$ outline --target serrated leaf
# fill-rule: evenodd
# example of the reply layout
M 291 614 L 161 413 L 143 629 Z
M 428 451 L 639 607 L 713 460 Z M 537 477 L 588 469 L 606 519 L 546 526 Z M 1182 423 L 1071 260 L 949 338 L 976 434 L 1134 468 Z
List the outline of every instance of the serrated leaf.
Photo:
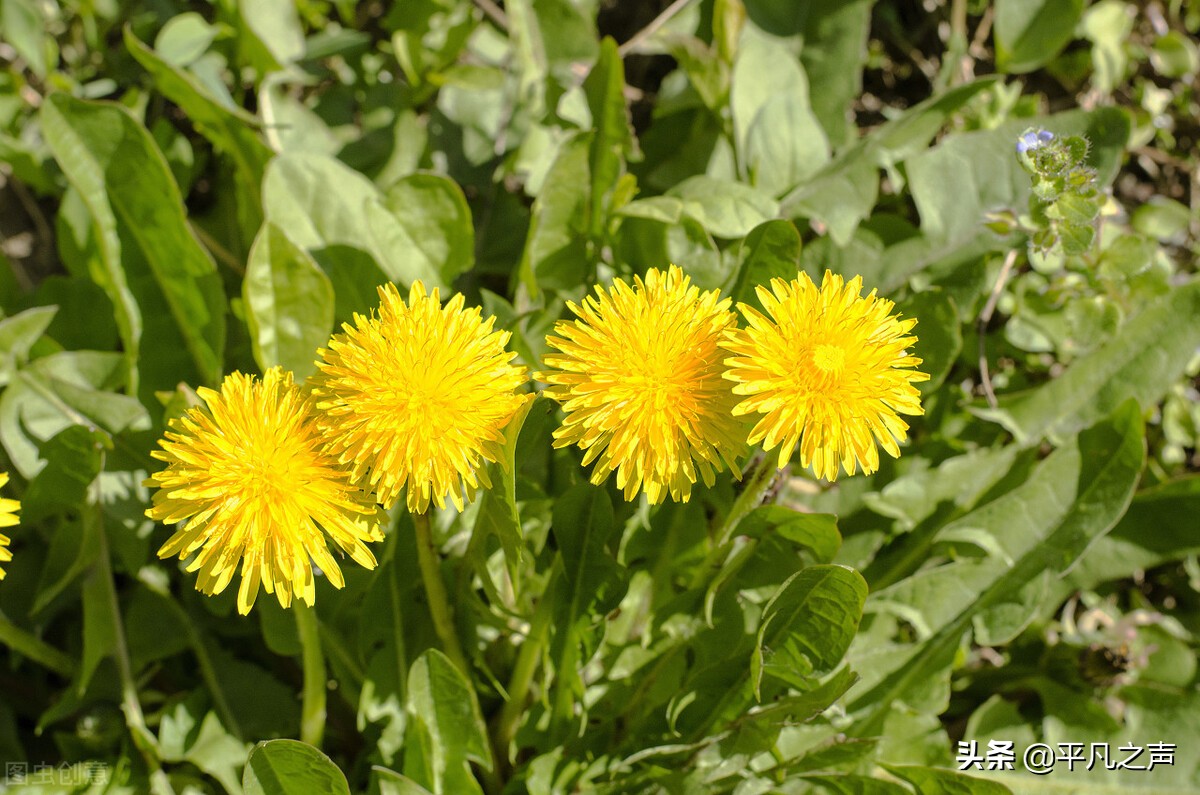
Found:
M 756 697 L 761 697 L 761 685 L 764 674 L 784 675 L 793 686 L 814 673 L 831 669 L 841 660 L 857 630 L 868 588 L 862 576 L 848 567 L 833 565 L 818 565 L 805 568 L 785 582 L 764 609 L 750 666 L 750 673 Z
M 924 569 L 894 585 L 872 593 L 868 608 L 884 609 L 888 604 L 918 626 L 920 640 L 911 644 L 859 643 L 849 654 L 850 663 L 863 674 L 865 687 L 849 707 L 861 716 L 850 733 L 857 736 L 877 732 L 894 701 L 914 698 L 947 669 L 975 614 L 1020 598 L 1021 589 L 1048 569 L 1066 572 L 1095 539 L 1107 532 L 1127 509 L 1145 457 L 1141 414 L 1131 400 L 1106 419 L 1069 440 L 1040 464 L 1023 485 L 942 529 L 949 534 L 956 526 L 986 529 L 1003 549 L 1003 556 L 964 558 Z
M 577 714 L 572 705 L 583 693 L 583 682 L 579 672 L 585 644 L 591 645 L 583 625 L 589 623 L 591 607 L 608 591 L 616 576 L 616 562 L 604 549 L 614 530 L 613 508 L 605 490 L 586 484 L 579 484 L 560 496 L 554 504 L 551 530 L 559 551 L 559 560 L 564 576 L 559 578 L 560 590 L 554 595 L 556 612 L 550 653 L 555 662 L 557 700 L 554 716 L 559 732 L 568 720 L 575 720 Z
M 113 104 L 85 102 L 57 92 L 46 99 L 40 111 L 46 140 L 70 182 L 78 190 L 100 234 L 98 242 L 106 272 L 103 285 L 117 305 L 130 293 L 136 302 L 137 316 L 126 329 L 126 354 L 141 361 L 140 348 L 155 349 L 155 360 L 185 351 L 203 382 L 215 386 L 222 374 L 227 307 L 222 286 L 213 261 L 191 233 L 179 191 L 163 157 L 148 132 L 122 107 Z M 168 388 L 187 374 L 177 369 L 140 368 L 148 386 Z M 131 366 L 131 383 L 137 373 Z

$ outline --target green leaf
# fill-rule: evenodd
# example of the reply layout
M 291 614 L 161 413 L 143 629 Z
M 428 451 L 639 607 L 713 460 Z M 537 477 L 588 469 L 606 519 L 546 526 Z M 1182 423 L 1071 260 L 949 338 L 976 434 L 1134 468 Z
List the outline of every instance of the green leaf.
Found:
M 243 44 L 247 45 L 246 38 L 253 40 L 248 45 L 253 60 L 260 73 L 274 71 L 302 57 L 305 51 L 305 41 L 296 4 L 288 0 L 238 0 L 237 6 L 243 25 Z M 258 44 L 262 51 L 253 45 Z
M 70 425 L 42 444 L 38 453 L 47 464 L 31 481 L 21 502 L 23 522 L 35 523 L 55 512 L 76 511 L 83 501 L 88 487 L 101 471 L 103 451 L 111 446 L 111 440 L 105 433 L 79 425 Z
M 914 643 L 892 644 L 864 635 L 850 652 L 850 663 L 864 675 L 864 685 L 849 708 L 860 717 L 849 733 L 858 737 L 877 732 L 895 700 L 901 700 L 918 709 L 930 697 L 929 686 L 946 673 L 965 633 L 978 613 L 1019 600 L 1022 588 L 1046 572 L 1066 572 L 1092 542 L 1108 531 L 1126 510 L 1145 458 L 1141 415 L 1133 401 L 1123 404 L 1112 416 L 1067 441 L 1039 465 L 1024 484 L 943 528 L 938 536 L 947 542 L 964 528 L 991 535 L 994 551 L 981 557 L 958 557 L 952 562 L 926 568 L 892 586 L 872 593 L 868 611 L 893 611 L 914 625 L 919 639 Z M 944 697 L 934 693 L 934 708 L 944 706 Z
M 0 5 L 0 30 L 3 34 L 3 38 L 26 62 L 33 73 L 41 79 L 45 79 L 50 65 L 47 53 L 55 52 L 54 60 L 57 61 L 57 54 L 51 47 L 53 42 L 47 35 L 47 22 L 37 3 L 33 0 L 5 0 Z
M 465 795 L 482 792 L 468 765 L 472 761 L 489 770 L 492 764 L 486 729 L 473 687 L 460 670 L 440 651 L 429 649 L 414 662 L 408 677 L 408 707 L 411 735 L 406 740 L 405 769 L 413 779 L 436 795 Z
M 882 766 L 894 775 L 913 785 L 919 795 L 1012 795 L 1012 791 L 1007 787 L 997 782 L 970 776 L 954 771 L 918 766 L 884 765 Z
M 193 71 L 170 63 L 148 47 L 126 28 L 125 45 L 136 60 L 150 73 L 159 91 L 183 110 L 198 132 L 234 164 L 233 182 L 236 189 L 228 199 L 234 210 L 235 222 L 232 229 L 223 229 L 224 234 L 237 241 L 238 251 L 244 251 L 244 241 L 250 239 L 264 218 L 260 191 L 266 166 L 273 153 L 258 136 L 259 119 L 234 104 L 227 95 L 218 94 Z
M 624 66 L 615 41 L 610 37 L 605 37 L 601 44 L 599 58 L 584 82 L 583 87 L 591 113 L 593 133 L 590 140 L 589 169 L 591 179 L 589 232 L 595 239 L 603 233 L 612 199 L 612 192 L 623 170 L 626 156 L 634 149 L 633 136 L 625 103 L 625 75 Z
M 1083 0 L 996 0 L 994 37 L 997 69 L 1010 74 L 1028 73 L 1050 61 L 1072 40 L 1074 30 L 1082 15 Z
M 350 795 L 349 786 L 344 775 L 324 753 L 306 743 L 288 739 L 277 739 L 258 743 L 250 753 L 243 773 L 242 786 L 246 795 Z
M 159 731 L 159 748 L 165 762 L 190 762 L 221 783 L 229 793 L 241 793 L 243 784 L 236 773 L 246 764 L 249 747 L 226 732 L 216 714 L 212 712 L 203 713 L 203 718 L 198 723 L 194 712 L 198 699 L 194 697 L 178 704 L 162 716 Z
M 409 236 L 412 245 L 422 253 L 429 266 L 439 273 L 444 284 L 450 285 L 457 276 L 470 270 L 475 264 L 475 238 L 470 209 L 461 188 L 452 180 L 439 174 L 421 172 L 401 178 L 386 191 L 385 204 Z
M 242 288 L 247 320 L 256 361 L 264 369 L 277 365 L 293 371 L 300 380 L 315 371 L 316 350 L 327 341 L 333 329 L 335 301 L 333 287 L 329 279 L 308 253 L 290 241 L 283 229 L 268 221 L 263 226 L 251 249 Z
M 349 320 L 349 311 L 366 312 L 378 302 L 373 287 L 389 279 L 407 286 L 419 279 L 430 289 L 449 285 L 397 217 L 386 206 L 378 190 L 366 177 L 328 156 L 299 152 L 278 155 L 268 167 L 262 188 L 266 219 L 285 230 L 289 240 L 310 253 L 332 279 L 338 304 L 336 314 L 339 320 Z M 365 304 L 351 299 L 357 292 Z
M 975 409 L 979 416 L 998 422 L 1014 434 L 1020 444 L 1030 444 L 1048 435 L 1064 435 L 1089 425 L 1131 397 L 1147 408 L 1156 403 L 1183 373 L 1200 342 L 1200 281 L 1194 281 L 1177 288 L 1147 306 L 1135 317 L 1127 322 L 1109 343 L 1078 359 L 1059 377 L 1039 387 L 1002 398 L 997 409 Z
M 829 142 L 811 107 L 808 80 L 801 63 L 790 50 L 777 40 L 755 32 L 755 28 L 749 27 L 743 32 L 732 74 L 730 105 L 737 149 L 742 163 L 756 186 L 774 196 L 792 188 L 820 170 L 830 157 Z
M 788 220 L 774 219 L 766 222 L 754 228 L 741 243 L 739 251 L 740 264 L 736 271 L 731 284 L 726 285 L 728 294 L 735 303 L 743 302 L 762 310 L 755 288 L 759 286 L 768 287 L 772 278 L 789 280 L 797 277 L 801 250 L 801 238 L 794 224 Z
M 219 150 L 232 160 L 237 174 L 239 190 L 247 191 L 245 197 L 239 201 L 239 211 L 250 213 L 252 219 L 262 215 L 259 208 L 260 188 L 266 166 L 273 154 L 258 135 L 259 120 L 251 114 L 218 98 L 192 73 L 146 46 L 127 28 L 124 35 L 127 48 L 137 61 L 150 73 L 159 91 L 182 109 L 199 132 Z
M 519 590 L 521 586 L 518 570 L 524 543 L 523 532 L 516 503 L 515 485 L 517 464 L 515 459 L 518 437 L 534 402 L 530 399 L 525 401 L 504 428 L 504 448 L 501 461 L 488 465 L 492 488 L 483 491 L 471 538 L 483 540 L 493 535 L 498 538 L 505 555 L 513 588 Z M 490 576 L 482 570 L 479 575 L 485 578 Z
M 814 673 L 830 670 L 841 660 L 855 635 L 868 589 L 862 576 L 848 567 L 833 565 L 809 566 L 789 578 L 764 608 L 750 665 L 750 674 L 756 697 L 760 697 L 763 674 L 772 674 L 795 686 Z
M 754 118 L 747 136 L 745 158 L 754 185 L 773 196 L 777 196 L 812 178 L 830 159 L 830 146 L 825 133 L 809 105 L 788 94 L 780 94 L 770 99 Z
M 468 8 L 451 0 L 420 0 L 406 4 L 402 11 L 394 6 L 389 19 L 397 26 L 391 39 L 397 58 L 409 82 L 418 87 L 428 79 L 432 79 L 456 60 L 477 22 Z
M 372 770 L 376 775 L 376 780 L 379 786 L 380 795 L 433 795 L 429 791 L 409 778 L 394 771 L 374 765 Z
M 780 540 L 809 549 L 820 563 L 828 563 L 835 557 L 842 540 L 837 528 L 837 517 L 830 514 L 807 513 L 776 505 L 765 505 L 753 510 L 739 521 L 735 531 L 737 535 L 769 542 Z
M 166 63 L 179 67 L 185 67 L 200 58 L 217 36 L 218 30 L 196 12 L 186 12 L 171 18 L 165 23 L 155 39 L 155 49 Z
M 1193 517 L 1200 511 L 1200 476 L 1190 476 L 1138 492 L 1128 510 L 1109 534 L 1096 541 L 1073 569 L 1055 585 L 1056 592 L 1064 599 L 1073 592 L 1094 589 L 1102 583 L 1134 576 L 1135 572 L 1147 570 L 1200 552 L 1200 537 L 1195 532 Z M 1062 599 L 1052 599 L 1047 601 L 1058 605 Z
M 557 729 L 561 732 L 568 722 L 575 723 L 579 714 L 574 707 L 575 700 L 582 698 L 584 686 L 579 670 L 589 655 L 583 650 L 595 644 L 588 631 L 593 604 L 607 596 L 617 576 L 616 562 L 604 549 L 614 530 L 613 510 L 606 491 L 589 484 L 578 484 L 555 500 L 551 530 L 559 551 L 559 563 L 565 576 L 559 578 L 560 591 L 554 594 L 556 609 L 550 655 L 555 661 L 555 694 L 554 717 Z
M 73 424 L 102 429 L 113 435 L 127 429 L 144 430 L 150 427 L 149 414 L 136 398 L 111 392 L 123 382 L 122 359 L 119 354 L 88 351 L 64 351 L 36 360 L 19 372 L 0 396 L 0 440 L 17 470 L 26 478 L 33 478 L 45 464 L 39 457 L 39 444 Z
M 95 522 L 76 521 L 61 524 L 52 539 L 47 554 L 47 560 L 37 584 L 36 595 L 29 610 L 30 615 L 36 616 L 49 606 L 70 586 L 89 571 L 94 565 L 100 552 L 100 540 Z
M 586 232 L 590 220 L 588 212 L 591 180 L 589 163 L 591 143 L 589 134 L 579 134 L 562 143 L 547 175 L 542 190 L 534 201 L 528 233 L 520 265 L 521 281 L 532 297 L 538 296 L 542 288 L 553 290 L 572 289 L 583 281 L 590 270 Z
M 826 791 L 842 795 L 912 795 L 910 790 L 899 784 L 891 782 L 859 775 L 841 774 L 820 775 L 822 776 L 806 775 L 802 779 L 816 784 Z
M 812 689 L 801 693 L 781 694 L 772 701 L 744 714 L 733 722 L 735 727 L 770 731 L 807 722 L 815 718 L 836 702 L 857 682 L 858 678 L 848 667 L 844 666 L 826 680 Z
M 8 384 L 19 366 L 27 361 L 31 348 L 40 338 L 53 321 L 58 311 L 58 306 L 34 307 L 0 321 L 0 387 Z
M 873 3 L 868 0 L 845 2 L 841 0 L 814 0 L 806 4 L 802 20 L 803 46 L 799 55 L 811 84 L 821 88 L 810 96 L 812 108 L 836 150 L 849 142 L 856 131 L 850 120 L 849 108 L 862 90 L 862 75 L 868 59 L 868 45 Z
M 809 82 L 800 61 L 780 39 L 763 33 L 754 25 L 743 28 L 731 77 L 729 109 L 733 125 L 736 149 L 744 156 L 751 127 L 761 111 L 776 97 L 792 97 L 800 107 L 809 107 Z
M 979 94 L 995 85 L 997 78 L 982 78 L 921 102 L 898 117 L 885 123 L 855 144 L 849 147 L 817 174 L 783 198 L 780 212 L 786 217 L 804 216 L 818 221 L 827 226 L 833 242 L 839 246 L 847 246 L 860 222 L 870 215 L 878 197 L 880 167 L 890 168 L 895 164 L 920 152 L 954 114 Z
M 912 352 L 921 359 L 923 363 L 916 369 L 929 375 L 930 380 L 919 385 L 922 394 L 930 394 L 940 387 L 962 350 L 963 342 L 959 314 L 953 299 L 941 290 L 924 290 L 914 294 L 898 308 L 904 317 L 916 317 L 918 321 L 913 333 L 917 339 Z
M 1159 74 L 1171 78 L 1182 78 L 1200 71 L 1200 53 L 1194 40 L 1177 30 L 1170 30 L 1156 39 L 1150 53 L 1151 63 Z
M 1152 196 L 1147 202 L 1138 206 L 1132 213 L 1131 224 L 1136 231 L 1161 241 L 1177 239 L 1184 234 L 1193 217 L 1193 213 L 1186 206 L 1164 196 Z
M 695 220 L 715 237 L 732 239 L 745 237 L 757 226 L 777 216 L 779 207 L 777 202 L 763 192 L 741 183 L 700 175 L 687 179 L 672 188 L 666 196 L 679 200 L 679 212 Z
M 105 103 L 84 102 L 58 92 L 48 97 L 41 107 L 42 125 L 48 143 L 69 180 L 79 192 L 99 230 L 99 243 L 106 272 L 101 283 L 117 305 L 128 292 L 136 299 L 138 316 L 132 319 L 124 341 L 128 355 L 136 356 L 141 346 L 169 353 L 171 345 L 185 349 L 204 383 L 215 386 L 222 375 L 227 307 L 222 286 L 213 261 L 191 233 L 177 186 L 162 155 L 147 131 L 123 107 Z M 175 385 L 186 374 L 177 370 L 157 371 L 142 373 L 155 386 Z M 136 388 L 131 366 L 130 389 Z

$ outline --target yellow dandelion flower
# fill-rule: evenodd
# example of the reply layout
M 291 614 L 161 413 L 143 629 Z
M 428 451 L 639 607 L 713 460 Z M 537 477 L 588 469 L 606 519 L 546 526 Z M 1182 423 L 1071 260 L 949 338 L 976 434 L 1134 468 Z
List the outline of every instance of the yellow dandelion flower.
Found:
M 791 282 L 773 278 L 770 291 L 760 286 L 756 291 L 768 317 L 743 303 L 738 306 L 750 326 L 730 333 L 721 345 L 735 355 L 725 360 L 730 369 L 725 377 L 737 383 L 733 392 L 746 397 L 736 406 L 736 415 L 761 414 L 749 438 L 751 445 L 761 441 L 766 451 L 779 447 L 778 466 L 785 465 L 799 444 L 802 464 L 826 480 L 836 480 L 839 464 L 851 476 L 860 467 L 865 474 L 878 470 L 879 458 L 876 442 L 893 457 L 899 456 L 898 442 L 906 439 L 908 426 L 898 415 L 923 415 L 915 383 L 927 380 L 929 375 L 910 369 L 922 362 L 907 352 L 916 339 L 908 333 L 917 321 L 893 315 L 894 303 L 872 293 L 863 298 L 861 276 L 847 282 L 827 270 L 819 290 L 805 272 Z
M 18 521 L 16 513 L 20 508 L 19 501 L 7 498 L 0 498 L 0 527 L 8 527 L 16 525 Z M 11 542 L 10 538 L 0 532 L 0 563 L 11 562 L 12 556 L 8 547 Z M 0 473 L 0 488 L 8 483 L 9 477 L 8 473 Z M 4 579 L 5 571 L 0 567 L 0 580 Z
M 718 344 L 723 334 L 737 325 L 728 299 L 720 300 L 718 290 L 701 292 L 676 265 L 665 273 L 652 268 L 643 280 L 635 276 L 633 288 L 618 278 L 608 290 L 599 287 L 580 304 L 567 304 L 578 320 L 558 322 L 547 343 L 562 354 L 545 356 L 546 371 L 535 376 L 550 385 L 544 393 L 562 403 L 566 418 L 554 434 L 555 448 L 576 444 L 586 451 L 584 465 L 597 461 L 591 480 L 599 485 L 616 469 L 618 486 L 631 501 L 641 488 L 651 503 L 660 503 L 668 491 L 676 501 L 687 501 L 698 477 L 710 486 L 725 464 L 740 477 L 735 459 L 746 451 L 744 423 L 731 414 L 736 401 L 730 384 L 723 379 L 724 368 Z
M 351 483 L 348 473 L 322 450 L 323 439 L 313 418 L 310 401 L 293 382 L 293 375 L 277 367 L 268 370 L 261 380 L 237 372 L 225 378 L 219 392 L 204 388 L 197 390 L 208 408 L 194 407 L 171 425 L 153 456 L 169 465 L 147 480 L 147 485 L 158 487 L 146 516 L 168 524 L 185 522 L 158 552 L 159 558 L 186 557 L 198 552 L 186 570 L 199 572 L 196 588 L 210 596 L 224 591 L 242 561 L 237 610 L 244 615 L 250 611 L 261 583 L 286 609 L 295 595 L 311 606 L 315 601 L 314 562 L 336 588 L 345 585 L 341 570 L 327 547 L 326 536 L 362 567 L 374 568 L 376 560 L 364 542 L 382 539 L 378 524 L 381 514 L 373 499 Z
M 429 295 L 420 280 L 412 284 L 406 304 L 392 283 L 379 288 L 381 303 L 376 317 L 358 315 L 319 352 L 318 373 L 313 380 L 321 426 L 329 439 L 329 451 L 348 466 L 356 480 L 368 484 L 385 507 L 391 507 L 405 488 L 407 507 L 413 514 L 427 511 L 431 501 L 444 508 L 447 495 L 460 511 L 480 486 L 491 487 L 485 463 L 501 460 L 505 427 L 530 395 L 515 391 L 528 381 L 525 368 L 510 363 L 515 354 L 505 349 L 511 333 L 493 330 L 494 317 L 482 318 L 479 308 L 464 309 L 464 297 L 457 293 L 443 308 L 436 289 Z

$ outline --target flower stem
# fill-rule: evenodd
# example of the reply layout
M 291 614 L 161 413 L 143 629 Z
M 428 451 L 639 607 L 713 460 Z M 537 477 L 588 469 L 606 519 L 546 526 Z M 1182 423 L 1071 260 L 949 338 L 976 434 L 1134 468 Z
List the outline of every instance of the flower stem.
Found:
M 716 547 L 720 548 L 728 542 L 737 526 L 744 517 L 762 504 L 764 498 L 779 472 L 771 463 L 773 456 L 768 453 L 750 475 L 745 487 L 735 501 L 721 526 L 716 538 Z
M 768 453 L 751 473 L 742 492 L 738 496 L 728 512 L 717 533 L 707 556 L 695 573 L 691 583 L 691 588 L 698 588 L 706 583 L 721 570 L 730 551 L 730 544 L 735 529 L 744 517 L 762 504 L 764 498 L 779 472 L 771 463 L 773 457 Z
M 293 606 L 302 653 L 303 667 L 303 685 L 300 740 L 317 748 L 321 748 L 326 720 L 327 679 L 325 662 L 315 610 L 298 599 Z
M 547 639 L 554 610 L 552 594 L 562 567 L 556 565 L 551 571 L 541 598 L 533 615 L 528 633 L 520 648 L 507 690 L 507 699 L 494 724 L 493 745 L 501 762 L 507 766 L 509 762 L 509 745 L 515 736 L 521 716 L 524 712 L 536 669 Z
M 470 670 L 457 635 L 444 583 L 440 571 L 438 551 L 434 543 L 428 513 L 422 512 L 412 514 L 419 565 L 435 630 L 446 654 L 465 675 L 470 676 Z
M 85 616 L 89 602 L 109 622 L 112 642 L 112 654 L 116 661 L 122 694 L 122 709 L 133 744 L 139 751 L 147 767 L 150 790 L 155 795 L 174 795 L 174 791 L 166 774 L 163 770 L 156 738 L 148 729 L 140 703 L 117 593 L 109 545 L 104 525 L 100 492 L 100 478 L 98 474 L 89 488 L 84 521 L 94 523 L 91 531 L 97 534 L 99 545 L 96 565 L 84 586 Z M 104 459 L 102 454 L 100 470 L 104 468 Z

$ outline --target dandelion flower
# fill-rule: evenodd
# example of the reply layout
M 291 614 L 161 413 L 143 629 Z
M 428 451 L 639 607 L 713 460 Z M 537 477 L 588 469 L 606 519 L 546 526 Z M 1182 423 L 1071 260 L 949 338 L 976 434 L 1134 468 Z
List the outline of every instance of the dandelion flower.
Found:
M 867 474 L 879 469 L 877 444 L 895 458 L 900 454 L 897 442 L 906 439 L 908 426 L 898 415 L 923 415 L 915 383 L 927 380 L 929 375 L 911 369 L 922 362 L 907 351 L 916 340 L 909 333 L 917 321 L 893 315 L 894 303 L 872 293 L 863 298 L 861 276 L 847 282 L 827 271 L 819 289 L 804 272 L 791 282 L 773 278 L 770 289 L 756 288 L 767 316 L 744 304 L 738 306 L 750 326 L 729 333 L 722 346 L 735 355 L 724 362 L 730 367 L 726 378 L 736 382 L 734 392 L 745 397 L 733 411 L 739 415 L 761 415 L 748 438 L 751 445 L 761 441 L 766 451 L 779 447 L 779 467 L 786 465 L 798 445 L 802 465 L 831 482 L 837 478 L 839 465 L 851 476 L 859 468 Z
M 591 480 L 599 485 L 615 470 L 617 484 L 629 501 L 642 489 L 651 503 L 660 503 L 668 491 L 676 501 L 687 501 L 698 477 L 710 486 L 725 464 L 740 476 L 735 459 L 746 451 L 744 423 L 731 414 L 736 400 L 729 383 L 723 379 L 722 353 L 717 346 L 723 334 L 737 325 L 728 299 L 720 300 L 718 291 L 701 292 L 677 266 L 664 273 L 654 268 L 630 285 L 618 278 L 608 290 L 599 287 L 579 305 L 567 304 L 578 320 L 558 322 L 547 344 L 561 353 L 545 356 L 546 371 L 535 376 L 549 385 L 544 394 L 562 403 L 566 418 L 554 435 L 556 448 L 576 444 L 585 452 L 584 465 L 597 461 Z
M 8 527 L 16 525 L 18 521 L 16 513 L 20 508 L 20 503 L 16 500 L 5 498 L 0 498 L 0 527 Z M 0 563 L 11 561 L 12 555 L 8 548 L 11 539 L 7 536 L 0 532 Z M 9 477 L 8 473 L 0 473 L 0 488 L 8 483 Z M 0 567 L 0 580 L 4 579 L 5 575 L 4 569 Z
M 525 368 L 510 363 L 515 354 L 505 349 L 511 333 L 493 330 L 494 317 L 482 318 L 479 308 L 466 309 L 461 293 L 442 306 L 436 289 L 429 295 L 420 280 L 412 284 L 406 304 L 392 283 L 379 288 L 381 303 L 376 317 L 358 315 L 319 352 L 314 388 L 322 429 L 330 440 L 328 450 L 350 468 L 354 479 L 369 485 L 385 508 L 393 505 L 404 488 L 409 511 L 423 514 L 433 500 L 440 509 L 448 496 L 459 511 L 480 486 L 490 487 L 485 464 L 502 459 L 505 426 L 531 396 L 515 391 L 528 381 Z
M 311 404 L 289 374 L 277 367 L 269 370 L 261 380 L 237 372 L 225 378 L 219 392 L 204 388 L 197 391 L 208 408 L 195 407 L 175 421 L 152 456 L 169 464 L 146 482 L 158 488 L 146 516 L 170 524 L 185 522 L 158 552 L 160 558 L 196 556 L 186 570 L 200 571 L 196 588 L 210 596 L 224 591 L 241 563 L 238 609 L 243 616 L 251 610 L 261 583 L 286 609 L 295 595 L 311 606 L 315 598 L 313 563 L 340 589 L 345 581 L 327 546 L 326 536 L 362 567 L 374 568 L 376 560 L 364 542 L 380 540 L 378 505 L 350 481 L 348 473 L 322 450 L 323 439 L 314 421 Z

